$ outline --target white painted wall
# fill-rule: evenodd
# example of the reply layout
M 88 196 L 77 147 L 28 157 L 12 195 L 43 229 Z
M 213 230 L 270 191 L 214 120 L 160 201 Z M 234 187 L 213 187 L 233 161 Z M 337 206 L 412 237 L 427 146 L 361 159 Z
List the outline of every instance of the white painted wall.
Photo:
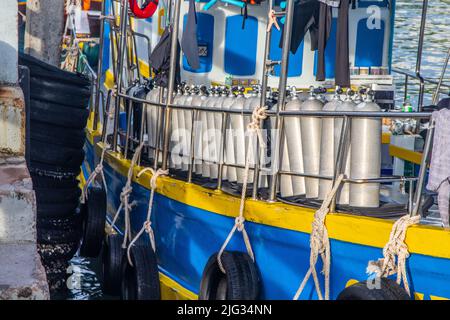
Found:
M 1 0 L 0 11 L 0 84 L 13 84 L 17 83 L 18 77 L 18 28 L 13 26 L 18 26 L 18 7 L 17 0 Z

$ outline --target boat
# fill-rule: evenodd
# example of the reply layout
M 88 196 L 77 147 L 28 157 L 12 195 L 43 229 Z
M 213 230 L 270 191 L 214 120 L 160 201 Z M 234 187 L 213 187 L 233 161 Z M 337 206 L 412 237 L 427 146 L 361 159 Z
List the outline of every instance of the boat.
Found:
M 395 1 L 358 1 L 349 10 L 349 48 L 351 83 L 346 92 L 334 87 L 337 27 L 336 8 L 332 9 L 331 32 L 324 55 L 326 81 L 316 81 L 318 53 L 310 50 L 311 38 L 308 32 L 295 54 L 290 52 L 295 1 L 261 1 L 256 4 L 236 1 L 195 1 L 200 67 L 192 68 L 185 54 L 178 58 L 176 39 L 184 34 L 192 1 L 149 1 L 157 6 L 152 16 L 141 18 L 128 7 L 133 1 L 104 0 L 102 6 L 97 84 L 86 131 L 85 157 L 80 178 L 86 193 L 100 189 L 105 193 L 106 233 L 103 244 L 108 290 L 127 299 L 306 299 L 438 300 L 450 298 L 450 261 L 449 230 L 443 226 L 430 192 L 425 190 L 434 130 L 431 107 L 424 106 L 425 86 L 436 84 L 423 77 L 420 70 L 427 6 L 424 2 L 416 72 L 394 69 L 391 64 L 395 9 Z M 419 103 L 414 112 L 399 112 L 395 108 L 394 76 L 396 72 L 420 81 Z M 167 88 L 155 84 L 155 66 L 148 61 L 166 29 L 172 35 Z M 382 278 L 367 275 L 368 265 L 374 267 L 379 258 L 390 259 L 394 259 Z M 333 100 L 356 101 L 362 109 L 315 108 Z M 220 133 L 231 127 L 240 133 L 234 139 L 218 135 L 209 140 L 203 133 L 212 128 Z M 259 132 L 268 128 L 279 130 L 269 141 L 257 139 Z M 173 134 L 174 129 L 188 130 L 185 141 Z M 334 142 L 323 139 L 324 149 L 314 133 L 332 138 Z M 296 99 L 310 105 L 284 107 Z M 175 82 L 177 65 L 184 84 Z M 435 96 L 446 86 L 441 77 Z M 255 150 L 245 159 L 247 148 L 250 143 Z M 197 131 L 193 129 L 196 121 L 205 125 Z M 406 244 L 400 248 L 391 245 L 393 236 L 396 244 Z M 267 162 L 267 149 L 271 150 L 272 160 Z M 212 106 L 201 102 L 213 98 Z M 252 97 L 254 105 L 244 106 Z M 336 128 L 330 136 L 329 125 Z M 251 123 L 247 135 L 243 130 Z

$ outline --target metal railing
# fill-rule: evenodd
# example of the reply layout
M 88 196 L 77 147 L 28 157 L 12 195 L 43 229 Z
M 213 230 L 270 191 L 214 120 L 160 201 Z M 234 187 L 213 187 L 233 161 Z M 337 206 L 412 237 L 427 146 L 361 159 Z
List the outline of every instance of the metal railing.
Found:
M 281 65 L 278 103 L 278 110 L 268 111 L 268 116 L 275 119 L 275 129 L 282 133 L 276 137 L 275 167 L 270 177 L 269 196 L 262 200 L 275 201 L 276 199 L 280 175 L 288 175 L 330 180 L 335 181 L 338 175 L 345 172 L 345 151 L 351 141 L 348 139 L 350 124 L 353 118 L 415 118 L 430 119 L 431 114 L 423 112 L 404 113 L 374 112 L 327 112 L 285 111 L 287 74 L 290 43 L 292 28 L 294 0 L 288 0 L 285 11 L 286 16 Z M 160 88 L 160 101 L 156 103 L 130 96 L 125 93 L 123 82 L 116 79 L 122 79 L 127 43 L 126 31 L 128 19 L 121 19 L 119 46 L 118 67 L 115 75 L 117 87 L 110 95 L 114 95 L 115 108 L 112 150 L 126 154 L 128 150 L 128 140 L 132 138 L 134 142 L 142 143 L 145 132 L 145 120 L 148 107 L 158 108 L 157 134 L 155 146 L 146 145 L 146 148 L 154 150 L 153 165 L 156 169 L 159 165 L 164 169 L 168 169 L 168 159 L 170 154 L 169 145 L 171 134 L 171 111 L 176 110 L 191 110 L 193 115 L 192 122 L 196 120 L 200 112 L 207 112 L 220 113 L 222 117 L 221 131 L 228 126 L 229 115 L 236 114 L 244 116 L 251 116 L 252 110 L 243 110 L 200 107 L 177 105 L 173 103 L 174 95 L 177 43 L 180 18 L 180 1 L 176 1 L 170 9 L 169 15 L 172 19 L 172 35 L 169 86 L 166 92 L 166 102 L 162 103 L 164 90 Z M 284 134 L 283 121 L 287 117 L 331 117 L 344 118 L 339 143 L 334 176 L 313 175 L 297 172 L 286 171 L 279 168 L 280 160 L 283 157 L 281 143 Z M 430 126 L 425 143 L 420 171 L 418 177 L 382 177 L 374 179 L 353 179 L 347 176 L 342 182 L 359 184 L 371 183 L 410 182 L 410 193 L 412 196 L 412 181 L 417 183 L 414 194 L 410 201 L 409 207 L 411 215 L 417 215 L 419 211 L 422 191 L 424 184 L 434 130 L 434 126 Z M 119 149 L 119 117 L 121 101 L 129 101 L 142 104 L 141 123 L 141 132 L 139 138 L 129 136 L 129 129 L 125 133 L 125 149 Z M 224 167 L 244 168 L 240 165 L 224 162 L 225 139 L 220 139 L 219 156 L 218 161 L 210 163 L 218 166 L 218 177 L 217 188 L 222 190 L 223 174 Z M 267 168 L 261 166 L 259 162 L 261 153 L 260 146 L 256 145 L 256 151 L 255 164 L 250 168 L 254 170 L 253 189 L 253 198 L 258 198 L 260 171 L 267 171 Z M 190 151 L 185 156 L 190 157 L 187 181 L 191 183 L 193 179 L 194 155 L 194 127 L 192 124 Z M 266 35 L 264 66 L 269 67 L 273 62 L 268 59 L 270 44 L 270 32 Z M 262 80 L 262 86 L 261 105 L 265 105 L 268 72 L 266 68 Z M 405 74 L 406 77 L 417 78 L 423 84 L 426 80 L 420 74 L 420 62 L 418 58 L 418 66 L 416 74 Z M 127 16 L 127 1 L 122 0 L 121 17 Z M 127 118 L 127 128 L 130 128 L 131 117 Z M 419 111 L 422 107 L 423 95 L 419 102 Z M 108 94 L 108 104 L 113 102 Z M 332 207 L 334 211 L 335 200 Z M 106 109 L 111 109 L 107 104 Z

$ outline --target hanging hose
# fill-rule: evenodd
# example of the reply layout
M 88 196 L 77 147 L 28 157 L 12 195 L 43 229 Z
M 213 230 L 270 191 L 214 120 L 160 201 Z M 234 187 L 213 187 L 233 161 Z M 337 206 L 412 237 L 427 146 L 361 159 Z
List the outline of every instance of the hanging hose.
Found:
M 376 274 L 377 277 L 387 277 L 397 273 L 397 284 L 399 284 L 403 281 L 405 289 L 409 296 L 411 296 L 406 270 L 406 260 L 409 256 L 408 246 L 406 245 L 405 241 L 407 230 L 412 225 L 416 224 L 421 220 L 419 215 L 414 216 L 406 215 L 395 222 L 391 231 L 389 240 L 383 249 L 383 258 L 381 258 L 376 261 L 369 261 L 367 268 L 367 274 Z
M 315 285 L 315 287 L 319 300 L 323 300 L 322 290 L 321 290 L 316 268 L 319 254 L 323 263 L 323 269 L 322 273 L 324 274 L 325 282 L 325 300 L 329 300 L 330 274 L 331 257 L 330 254 L 330 245 L 327 228 L 326 229 L 325 221 L 326 217 L 330 210 L 330 206 L 333 199 L 337 192 L 343 180 L 344 176 L 342 173 L 335 182 L 333 187 L 324 200 L 320 209 L 316 211 L 312 225 L 312 229 L 310 237 L 310 267 L 303 280 L 293 299 L 297 300 L 300 296 L 307 282 L 312 274 Z
M 128 260 L 131 266 L 133 266 L 131 259 L 130 253 L 130 249 L 143 233 L 145 231 L 149 236 L 150 241 L 153 251 L 156 252 L 156 247 L 154 233 L 151 224 L 151 217 L 153 206 L 154 195 L 157 187 L 157 181 L 159 177 L 163 175 L 167 175 L 170 171 L 159 169 L 155 171 L 153 168 L 145 168 L 136 175 L 138 179 L 144 172 L 149 171 L 153 174 L 150 181 L 151 191 L 149 200 L 148 204 L 148 208 L 146 220 L 143 225 L 141 229 L 135 237 L 128 246 L 127 253 Z
M 232 237 L 236 231 L 236 230 L 242 233 L 245 245 L 248 253 L 252 260 L 255 261 L 254 255 L 249 238 L 244 226 L 245 220 L 244 216 L 245 200 L 246 196 L 250 165 L 250 153 L 252 145 L 250 142 L 247 148 L 247 152 L 244 173 L 242 190 L 240 203 L 239 216 L 235 218 L 235 224 L 223 244 L 217 256 L 217 259 L 220 270 L 225 274 L 226 272 L 221 261 L 222 255 Z M 265 142 L 264 142 L 260 126 L 261 121 L 267 118 L 267 107 L 256 107 L 252 114 L 252 121 L 248 124 L 247 129 L 252 133 L 256 134 L 262 148 L 265 148 Z

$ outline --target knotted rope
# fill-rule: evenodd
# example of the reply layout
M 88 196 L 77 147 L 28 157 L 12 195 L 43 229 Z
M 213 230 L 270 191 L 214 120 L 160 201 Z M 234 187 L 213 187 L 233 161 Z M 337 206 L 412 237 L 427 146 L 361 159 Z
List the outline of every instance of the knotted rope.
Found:
M 389 240 L 383 249 L 383 258 L 381 258 L 376 261 L 369 261 L 366 272 L 369 274 L 376 274 L 377 277 L 386 277 L 397 273 L 397 282 L 400 286 L 402 280 L 407 294 L 411 296 L 406 269 L 406 260 L 410 255 L 405 241 L 407 230 L 412 225 L 416 224 L 421 220 L 419 215 L 414 216 L 406 215 L 395 222 L 391 231 Z
M 130 166 L 128 171 L 127 180 L 125 185 L 122 190 L 120 197 L 121 202 L 118 208 L 111 225 L 111 228 L 113 228 L 115 224 L 122 209 L 124 209 L 125 216 L 125 228 L 124 237 L 122 245 L 122 248 L 126 248 L 127 240 L 131 239 L 131 232 L 130 213 L 134 204 L 134 202 L 130 204 L 129 201 L 129 197 L 133 189 L 131 185 L 133 176 L 133 170 L 137 162 L 146 141 L 146 136 L 136 149 L 131 161 Z
M 280 30 L 280 27 L 278 23 L 276 15 L 274 10 L 270 10 L 268 16 L 268 26 L 266 32 L 268 32 L 273 28 L 271 27 L 275 26 L 277 30 Z
M 103 169 L 103 164 L 106 151 L 110 148 L 110 145 L 106 143 L 107 138 L 107 134 L 105 132 L 102 142 L 102 151 L 101 155 L 100 160 L 93 172 L 91 173 L 86 182 L 82 190 L 82 197 L 81 202 L 84 203 L 88 196 L 87 190 L 91 183 L 95 180 L 98 175 L 101 175 L 102 181 L 105 191 L 106 193 L 107 191 L 107 185 Z M 114 114 L 112 113 L 114 112 L 110 112 L 105 115 L 107 115 L 107 119 L 103 125 L 108 126 L 109 120 L 113 119 Z
M 247 152 L 244 172 L 243 183 L 240 202 L 239 216 L 235 217 L 235 223 L 222 246 L 218 254 L 217 259 L 220 270 L 225 274 L 226 272 L 221 261 L 222 255 L 228 244 L 236 231 L 236 230 L 242 233 L 245 245 L 248 253 L 252 260 L 255 261 L 254 255 L 248 234 L 247 233 L 244 226 L 245 220 L 244 214 L 246 193 L 247 193 L 248 178 L 250 166 L 250 153 L 252 145 L 250 142 L 247 148 Z M 255 133 L 257 136 L 262 147 L 265 148 L 265 144 L 260 126 L 261 121 L 267 118 L 267 107 L 256 107 L 252 114 L 252 121 L 248 124 L 247 128 L 250 133 Z
M 294 297 L 296 301 L 300 296 L 307 282 L 312 275 L 319 300 L 323 300 L 322 290 L 321 290 L 316 268 L 317 261 L 319 256 L 321 257 L 323 264 L 323 268 L 322 273 L 324 274 L 325 282 L 325 300 L 329 300 L 330 274 L 331 257 L 330 254 L 330 245 L 327 228 L 326 229 L 325 220 L 327 215 L 330 211 L 330 207 L 332 200 L 336 194 L 343 180 L 344 176 L 342 173 L 336 180 L 332 189 L 327 195 L 322 204 L 319 210 L 315 211 L 314 219 L 312 223 L 312 229 L 310 237 L 310 267 Z
M 130 249 L 139 238 L 145 231 L 149 236 L 149 237 L 153 251 L 156 252 L 156 248 L 154 232 L 151 225 L 151 217 L 153 205 L 154 196 L 157 186 L 157 181 L 160 176 L 169 174 L 169 170 L 165 170 L 159 169 L 155 171 L 153 168 L 145 168 L 136 175 L 138 179 L 144 172 L 149 171 L 153 174 L 150 180 L 151 191 L 149 200 L 148 204 L 148 208 L 146 220 L 143 225 L 141 229 L 130 243 L 127 250 L 127 254 L 128 260 L 131 266 L 133 266 L 131 259 L 130 253 Z

